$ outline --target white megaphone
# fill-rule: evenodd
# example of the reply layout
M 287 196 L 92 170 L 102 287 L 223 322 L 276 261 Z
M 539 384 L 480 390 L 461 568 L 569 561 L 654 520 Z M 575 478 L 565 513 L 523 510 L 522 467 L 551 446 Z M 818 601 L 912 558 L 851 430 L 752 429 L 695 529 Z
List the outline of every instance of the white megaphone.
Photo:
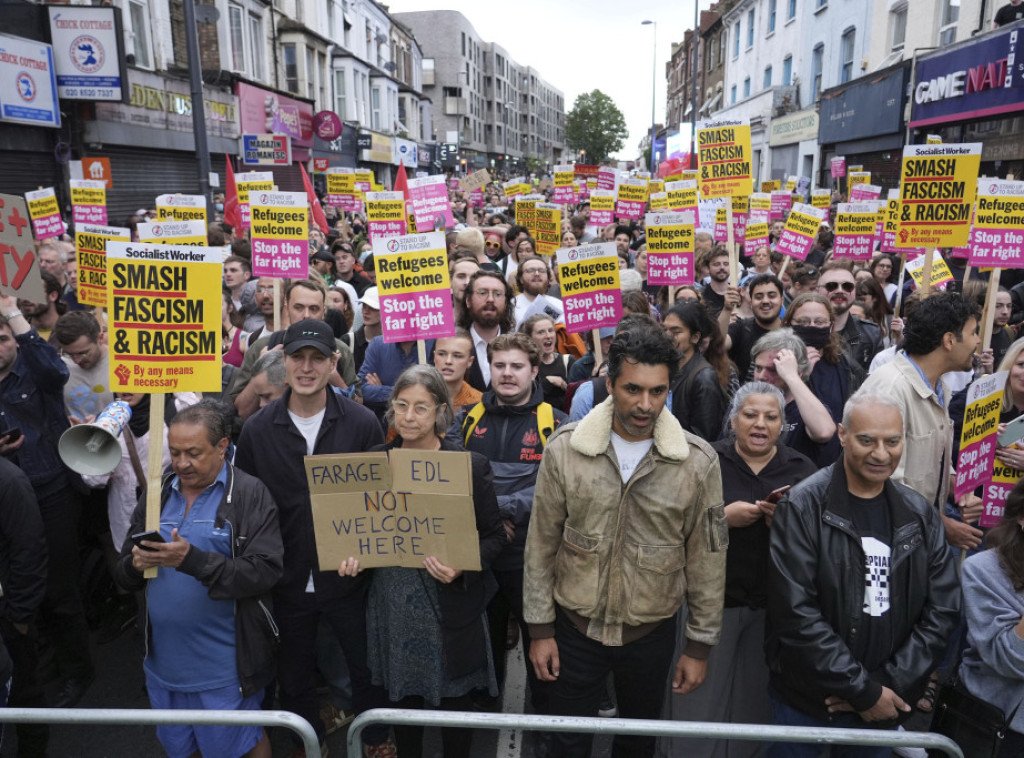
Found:
M 99 476 L 106 475 L 115 469 L 122 457 L 122 451 L 117 439 L 131 418 L 132 412 L 128 403 L 124 401 L 115 401 L 107 406 L 93 422 L 73 426 L 63 433 L 59 441 L 58 450 L 60 457 L 68 467 L 79 474 Z

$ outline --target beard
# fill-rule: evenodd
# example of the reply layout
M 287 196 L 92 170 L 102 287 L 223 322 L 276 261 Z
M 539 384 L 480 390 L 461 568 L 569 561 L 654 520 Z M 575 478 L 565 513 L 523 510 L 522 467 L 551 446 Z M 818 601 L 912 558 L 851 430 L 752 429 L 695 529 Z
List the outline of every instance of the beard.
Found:
M 475 311 L 471 313 L 472 321 L 476 324 L 485 329 L 491 329 L 500 325 L 502 314 L 499 310 L 485 312 L 481 311 Z

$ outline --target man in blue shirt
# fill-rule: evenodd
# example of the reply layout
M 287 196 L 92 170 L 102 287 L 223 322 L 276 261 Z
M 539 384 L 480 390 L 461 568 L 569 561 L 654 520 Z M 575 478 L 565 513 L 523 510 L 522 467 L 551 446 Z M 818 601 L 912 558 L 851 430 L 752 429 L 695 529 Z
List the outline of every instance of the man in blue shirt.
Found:
M 118 582 L 131 591 L 143 587 L 145 569 L 157 566 L 158 574 L 147 584 L 148 644 L 144 665 L 148 693 L 154 709 L 259 710 L 264 693 L 275 672 L 276 625 L 270 615 L 269 592 L 283 573 L 283 550 L 276 506 L 265 485 L 225 461 L 231 426 L 215 401 L 207 399 L 176 414 L 167 433 L 173 473 L 164 479 L 161 496 L 160 539 L 142 540 L 123 549 L 116 570 Z M 262 727 L 214 727 L 173 725 L 157 727 L 157 734 L 170 758 L 185 758 L 197 753 L 235 758 L 246 756 L 270 758 L 270 742 Z M 129 535 L 144 531 L 145 501 L 136 509 Z

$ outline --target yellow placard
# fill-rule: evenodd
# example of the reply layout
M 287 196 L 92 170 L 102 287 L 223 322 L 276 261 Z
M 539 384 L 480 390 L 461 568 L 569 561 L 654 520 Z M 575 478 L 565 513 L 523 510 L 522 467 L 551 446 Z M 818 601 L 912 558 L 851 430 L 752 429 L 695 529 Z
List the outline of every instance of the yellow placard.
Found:
M 596 190 L 591 193 L 590 200 L 592 213 L 595 211 L 607 211 L 614 212 L 615 196 L 612 191 L 602 191 Z
M 660 214 L 648 213 L 646 227 L 647 250 L 648 254 L 655 253 L 694 253 L 695 230 L 693 223 L 655 223 L 653 219 L 659 216 L 670 218 L 673 222 L 680 221 L 679 217 L 685 214 Z
M 78 285 L 78 299 L 81 304 L 106 308 L 107 302 L 107 285 L 106 248 L 109 241 L 131 241 L 131 231 L 126 228 L 86 224 L 80 225 L 75 234 Z
M 828 190 L 813 190 L 810 198 L 812 207 L 826 209 L 830 208 L 831 202 L 831 192 Z
M 651 210 L 667 210 L 669 207 L 668 192 L 656 192 L 650 194 L 649 199 Z
M 48 194 L 34 199 L 27 199 L 27 205 L 30 216 L 33 220 L 42 218 L 56 214 L 60 215 L 60 210 L 58 201 L 51 187 Z
M 731 201 L 732 211 L 734 215 L 745 215 L 750 213 L 750 202 L 748 196 L 732 196 Z
M 537 247 L 537 252 L 542 255 L 553 255 L 560 246 L 561 242 L 561 210 L 558 206 L 551 204 L 539 204 L 534 211 L 534 236 Z
M 557 171 L 553 172 L 554 188 L 567 188 L 572 189 L 574 185 L 575 175 L 571 165 L 568 170 L 562 171 Z
M 699 171 L 695 170 L 684 170 L 680 172 L 679 177 L 679 181 L 698 181 Z
M 931 281 L 930 285 L 933 289 L 953 279 L 953 275 L 945 261 L 938 251 L 932 251 L 932 258 Z M 912 260 L 908 260 L 905 266 L 906 271 L 911 275 L 917 287 L 923 287 L 924 276 L 925 255 L 921 255 Z
M 106 206 L 106 190 L 103 182 L 88 182 L 91 184 L 98 184 L 98 187 L 85 187 L 72 184 L 71 189 L 71 197 L 72 205 L 101 206 Z
M 648 189 L 649 196 L 656 193 L 660 193 L 665 191 L 665 182 L 661 180 L 649 180 Z
M 942 145 L 909 145 L 904 148 L 900 190 L 900 202 L 895 247 L 955 247 L 968 245 L 982 149 L 981 143 Z
M 701 197 L 705 199 L 750 195 L 753 190 L 751 163 L 751 144 L 749 120 L 721 118 L 697 123 L 697 137 L 699 168 L 698 182 Z
M 850 170 L 847 174 L 848 187 L 857 184 L 869 184 L 871 177 L 871 171 L 856 171 Z
M 326 174 L 327 182 L 327 190 L 328 194 L 344 194 L 353 195 L 357 193 L 356 183 L 357 178 L 355 173 L 338 173 L 330 172 Z
M 110 386 L 114 392 L 219 392 L 221 388 L 221 367 L 222 251 L 218 248 L 176 245 L 155 245 L 127 242 L 107 243 L 108 315 Z
M 443 234 L 434 231 L 433 233 L 392 238 L 375 243 L 375 248 L 384 252 L 375 252 L 376 274 L 380 295 L 406 295 L 450 288 L 449 274 Z M 386 247 L 389 243 L 396 248 L 393 253 Z
M 601 257 L 595 257 L 585 260 L 559 264 L 559 280 L 563 295 L 579 295 L 619 288 L 621 286 L 617 255 L 606 255 Z
M 207 211 L 206 198 L 201 195 L 164 194 L 157 197 L 156 202 L 157 220 L 198 221 L 207 223 Z
M 405 202 L 401 192 L 387 192 L 385 193 L 370 193 L 367 197 L 367 220 L 373 222 L 402 221 L 405 217 Z
M 696 209 L 698 205 L 698 193 L 696 181 L 690 180 L 675 182 L 667 182 L 666 186 L 668 198 L 668 207 L 675 211 Z
M 786 179 L 785 185 L 785 189 L 791 192 L 796 189 L 796 177 L 791 177 Z
M 769 194 L 772 192 L 781 190 L 781 182 L 778 180 L 762 180 L 760 183 L 760 192 Z
M 646 183 L 641 180 L 631 180 L 627 179 L 620 182 L 617 191 L 617 201 L 622 202 L 637 202 L 646 203 L 648 192 Z

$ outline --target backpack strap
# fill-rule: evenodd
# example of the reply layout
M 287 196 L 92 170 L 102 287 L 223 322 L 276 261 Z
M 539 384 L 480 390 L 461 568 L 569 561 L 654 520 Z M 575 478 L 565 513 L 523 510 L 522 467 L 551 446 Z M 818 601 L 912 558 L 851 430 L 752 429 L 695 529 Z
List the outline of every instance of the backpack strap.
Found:
M 483 402 L 479 402 L 468 411 L 461 427 L 464 433 L 464 446 L 468 446 L 469 440 L 474 430 L 485 412 L 485 407 Z
M 547 439 L 554 430 L 554 423 L 553 406 L 546 402 L 542 402 L 537 408 L 537 418 L 538 430 L 541 440 L 542 447 L 546 447 Z

